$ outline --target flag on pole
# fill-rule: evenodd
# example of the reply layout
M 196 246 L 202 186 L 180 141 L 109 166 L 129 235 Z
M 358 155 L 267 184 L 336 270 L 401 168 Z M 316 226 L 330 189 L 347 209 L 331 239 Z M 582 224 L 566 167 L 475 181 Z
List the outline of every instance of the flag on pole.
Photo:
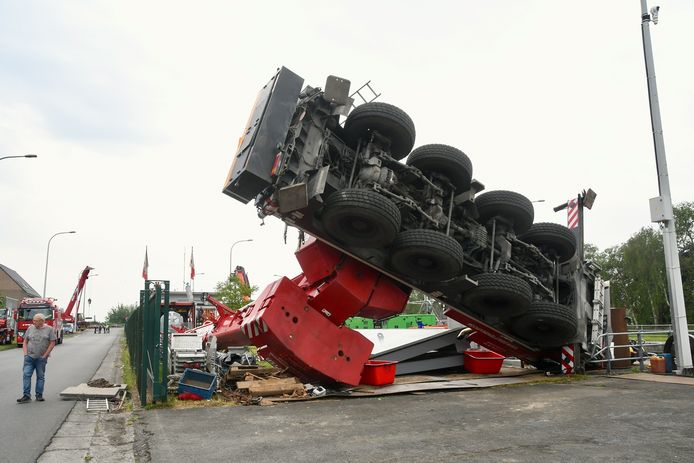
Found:
M 193 252 L 193 247 L 191 247 L 191 253 L 190 266 L 191 270 L 190 277 L 192 281 L 195 277 L 195 268 Z
M 568 201 L 567 206 L 567 224 L 569 229 L 574 229 L 578 227 L 579 221 L 579 215 L 578 202 L 575 198 Z
M 148 279 L 148 255 L 147 248 L 146 246 L 146 250 L 142 274 L 143 279 L 146 280 Z

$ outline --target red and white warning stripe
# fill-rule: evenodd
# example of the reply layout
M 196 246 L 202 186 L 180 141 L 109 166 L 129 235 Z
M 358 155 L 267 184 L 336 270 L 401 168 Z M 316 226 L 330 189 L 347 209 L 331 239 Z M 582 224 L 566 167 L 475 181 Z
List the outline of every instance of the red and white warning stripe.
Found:
M 579 213 L 578 202 L 575 198 L 568 201 L 567 210 L 567 220 L 568 228 L 571 229 L 577 228 L 579 221 Z
M 562 347 L 561 354 L 561 365 L 563 374 L 572 374 L 574 370 L 574 353 L 573 346 L 569 345 Z
M 243 321 L 241 325 L 241 329 L 248 339 L 253 339 L 253 338 L 269 331 L 269 328 L 267 324 L 260 315 L 256 315 L 256 317 L 252 319 L 248 318 Z

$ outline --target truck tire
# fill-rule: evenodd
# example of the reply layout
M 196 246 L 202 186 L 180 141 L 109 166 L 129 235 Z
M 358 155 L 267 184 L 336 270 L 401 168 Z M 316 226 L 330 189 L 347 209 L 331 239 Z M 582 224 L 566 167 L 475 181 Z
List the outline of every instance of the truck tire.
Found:
M 461 300 L 465 307 L 479 314 L 494 316 L 504 320 L 523 313 L 528 308 L 532 299 L 532 290 L 530 286 L 525 280 L 513 275 L 498 273 L 484 273 L 472 277 L 479 285 L 463 293 Z
M 392 201 L 371 190 L 347 189 L 332 194 L 326 201 L 322 212 L 321 221 L 327 233 L 336 240 L 346 245 L 358 247 L 376 248 L 390 245 L 396 237 L 400 229 L 401 218 L 399 209 Z
M 390 254 L 390 267 L 400 274 L 413 279 L 426 282 L 446 281 L 462 273 L 464 252 L 461 245 L 453 238 L 437 231 L 425 229 L 413 229 L 400 233 L 393 244 Z
M 552 258 L 556 257 L 560 263 L 568 261 L 575 255 L 577 247 L 575 235 L 566 227 L 562 225 L 554 223 L 535 223 L 530 227 L 528 231 L 518 237 L 522 241 L 537 246 L 542 252 Z
M 525 312 L 511 321 L 511 329 L 517 336 L 535 346 L 546 348 L 559 347 L 566 344 L 572 340 L 576 334 L 578 325 L 576 314 L 569 307 L 551 302 L 533 302 Z
M 364 143 L 368 141 L 372 131 L 376 131 L 391 141 L 391 156 L 398 160 L 405 158 L 414 145 L 416 133 L 413 121 L 404 111 L 390 104 L 378 102 L 372 102 L 360 105 L 350 113 L 346 120 L 345 125 L 346 142 L 352 144 L 355 148 L 359 139 Z
M 500 190 L 480 194 L 475 200 L 479 216 L 478 221 L 490 229 L 491 225 L 489 223 L 494 216 L 499 216 L 512 223 L 514 232 L 518 235 L 525 233 L 532 225 L 534 218 L 534 209 L 531 201 L 524 196 L 516 192 Z
M 434 172 L 446 176 L 454 187 L 457 192 L 467 191 L 470 187 L 473 171 L 471 162 L 467 155 L 456 148 L 447 145 L 439 144 L 422 145 L 409 154 L 406 164 L 415 167 L 424 172 Z

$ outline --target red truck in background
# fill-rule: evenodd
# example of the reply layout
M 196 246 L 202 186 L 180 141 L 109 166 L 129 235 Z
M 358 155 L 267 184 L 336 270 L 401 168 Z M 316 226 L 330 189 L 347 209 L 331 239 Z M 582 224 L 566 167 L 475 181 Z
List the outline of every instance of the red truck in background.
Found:
M 15 331 L 15 323 L 13 315 L 14 311 L 12 305 L 7 297 L 4 305 L 0 306 L 0 345 L 9 344 L 13 342 Z
M 17 337 L 16 336 L 18 348 L 22 346 L 25 332 L 33 323 L 33 317 L 38 314 L 43 314 L 46 320 L 46 324 L 52 327 L 55 333 L 57 339 L 56 344 L 61 344 L 63 340 L 62 321 L 63 313 L 56 303 L 56 300 L 52 298 L 25 298 L 20 301 L 19 306 L 15 313 Z

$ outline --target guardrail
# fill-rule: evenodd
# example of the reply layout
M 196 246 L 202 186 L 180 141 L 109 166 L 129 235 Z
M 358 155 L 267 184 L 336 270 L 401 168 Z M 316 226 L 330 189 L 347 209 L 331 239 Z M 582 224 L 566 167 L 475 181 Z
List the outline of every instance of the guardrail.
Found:
M 644 331 L 672 331 L 672 324 L 631 324 L 627 326 L 627 330 L 631 332 Z M 694 331 L 694 324 L 688 324 L 688 331 Z
M 140 292 L 140 306 L 130 315 L 125 324 L 125 333 L 132 367 L 136 377 L 140 401 L 143 407 L 149 402 L 167 401 L 168 349 L 168 336 L 161 336 L 161 321 L 163 317 L 163 326 L 168 328 L 169 286 L 169 281 L 160 281 L 146 280 L 145 289 Z

